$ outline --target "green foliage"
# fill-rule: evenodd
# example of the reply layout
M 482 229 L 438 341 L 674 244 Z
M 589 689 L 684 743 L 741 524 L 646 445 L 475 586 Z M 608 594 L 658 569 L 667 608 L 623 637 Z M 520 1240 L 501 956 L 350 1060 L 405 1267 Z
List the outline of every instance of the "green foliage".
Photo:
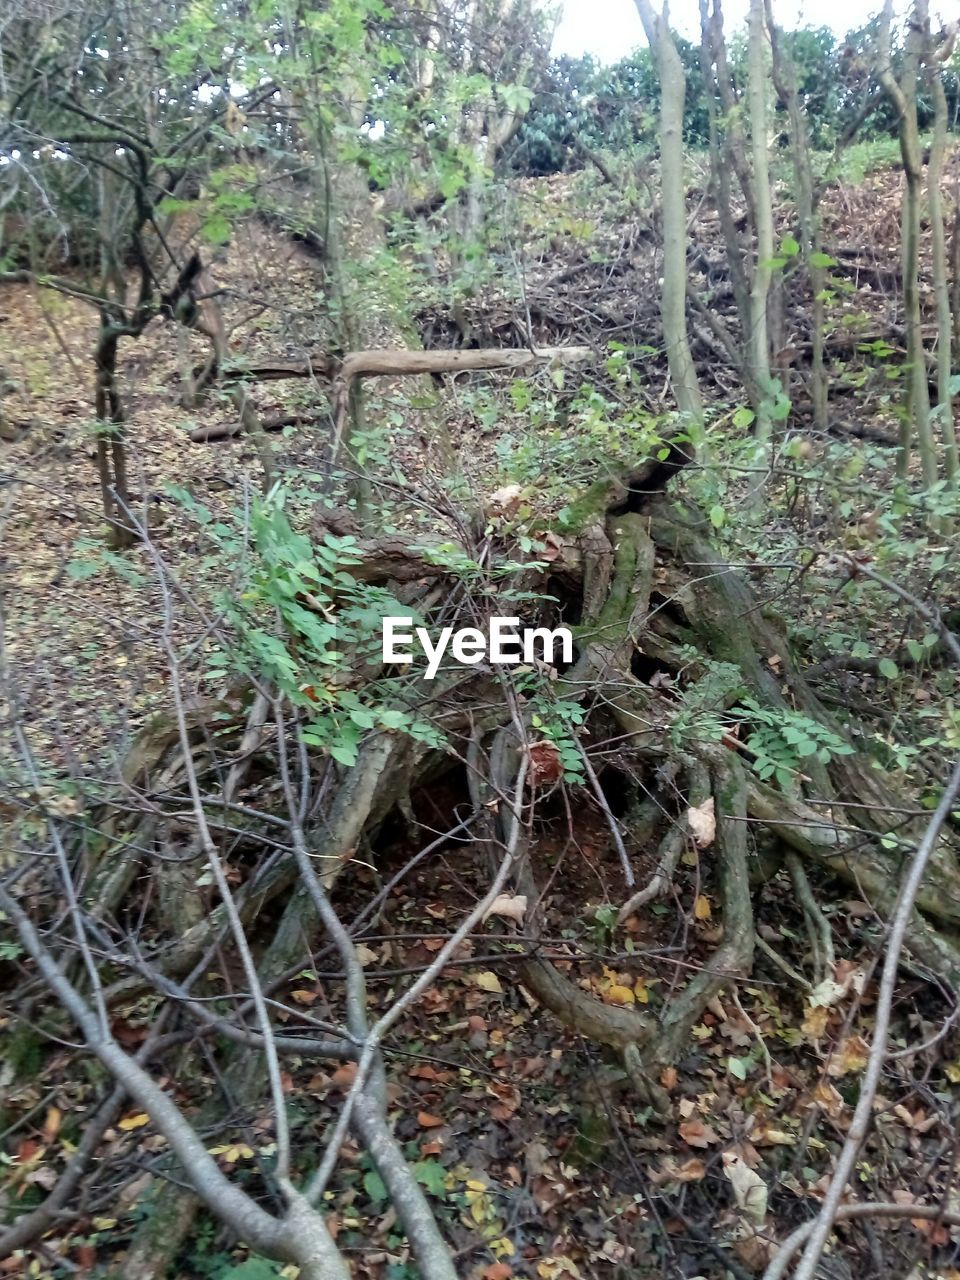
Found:
M 571 493 L 583 493 L 598 477 L 625 474 L 647 459 L 667 456 L 666 435 L 679 442 L 685 438 L 671 418 L 649 412 L 635 392 L 642 381 L 643 360 L 652 353 L 652 348 L 628 348 L 613 343 L 605 365 L 606 380 L 602 389 L 586 381 L 568 392 L 562 370 L 555 371 L 552 379 L 516 379 L 509 389 L 514 415 L 501 414 L 495 450 L 504 477 L 536 492 L 540 512 L 554 506 L 560 525 L 579 525 L 580 519 L 576 508 L 567 504 Z
M 565 781 L 572 785 L 585 785 L 586 779 L 582 749 L 577 736 L 577 730 L 586 718 L 586 713 L 580 704 L 572 700 L 551 697 L 548 687 L 531 698 L 532 713 L 530 719 L 531 728 L 543 739 L 551 742 L 556 749 Z
M 282 1274 L 283 1264 L 270 1261 L 260 1258 L 250 1258 L 241 1263 L 228 1266 L 211 1272 L 211 1280 L 274 1280 Z
M 578 141 L 590 148 L 625 152 L 636 146 L 652 147 L 656 142 L 659 93 L 656 66 L 649 50 L 644 47 L 612 66 L 600 66 L 589 56 L 578 59 L 562 57 L 552 63 L 542 78 L 509 154 L 510 167 L 529 175 L 547 174 L 582 165 L 583 159 L 577 148 Z M 684 126 L 685 137 L 692 146 L 705 146 L 709 132 L 698 46 L 678 38 L 678 48 L 688 81 Z
M 762 780 L 774 779 L 784 790 L 796 788 L 805 761 L 815 760 L 827 765 L 834 757 L 852 754 L 854 749 L 845 740 L 828 728 L 798 713 L 785 708 L 773 708 L 762 706 L 748 696 L 741 702 L 743 722 L 751 729 L 745 745 L 753 757 L 752 768 Z
M 209 665 L 219 677 L 249 676 L 279 690 L 307 718 L 302 738 L 346 766 L 354 763 L 363 734 L 372 729 L 406 733 L 433 746 L 443 745 L 440 734 L 412 708 L 400 682 L 360 675 L 360 671 L 382 664 L 382 618 L 411 612 L 387 592 L 354 577 L 350 570 L 361 562 L 355 538 L 328 535 L 318 542 L 295 530 L 285 508 L 286 494 L 276 487 L 267 497 L 252 504 L 248 528 L 214 522 L 208 511 L 181 490 L 174 495 L 197 519 L 224 560 L 241 570 L 241 588 L 221 597 L 220 607 L 231 628 L 230 643 L 209 653 Z

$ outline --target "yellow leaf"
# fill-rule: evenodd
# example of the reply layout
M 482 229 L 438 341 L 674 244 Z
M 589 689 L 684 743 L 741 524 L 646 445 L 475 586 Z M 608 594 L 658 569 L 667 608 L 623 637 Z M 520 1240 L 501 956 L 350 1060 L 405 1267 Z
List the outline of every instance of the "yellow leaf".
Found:
M 567 1255 L 544 1257 L 537 1265 L 537 1273 L 541 1280 L 559 1280 L 563 1277 L 573 1277 L 573 1280 L 579 1280 L 581 1274 L 575 1263 Z
M 498 994 L 503 994 L 503 989 L 499 979 L 496 974 L 491 971 L 486 971 L 475 974 L 473 980 L 475 985 L 486 992 Z
M 209 1149 L 209 1153 L 215 1155 L 223 1155 L 226 1161 L 230 1163 L 235 1163 L 242 1159 L 251 1159 L 254 1155 L 253 1149 L 245 1144 L 240 1143 L 236 1144 L 227 1144 Z
M 823 1038 L 830 1015 L 829 1009 L 824 1006 L 811 1006 L 807 1005 L 805 1013 L 805 1017 L 801 1025 L 801 1030 L 807 1038 L 817 1040 Z
M 615 984 L 603 991 L 603 999 L 608 1003 L 619 1005 L 626 1005 L 635 1003 L 635 993 L 631 988 L 621 984 Z
M 487 1185 L 485 1182 L 478 1180 L 468 1180 L 466 1183 L 466 1187 L 470 1190 L 476 1192 L 485 1192 L 487 1189 Z
M 147 1125 L 151 1119 L 147 1113 L 136 1113 L 123 1118 L 119 1121 L 118 1126 L 122 1131 L 131 1131 Z
M 694 908 L 694 915 L 697 920 L 707 920 L 711 918 L 712 911 L 710 901 L 706 895 L 701 894 L 696 897 Z
M 58 1135 L 62 1121 L 62 1112 L 55 1106 L 50 1106 L 47 1111 L 43 1127 L 43 1137 L 46 1142 L 52 1142 Z
M 861 1071 L 866 1067 L 869 1056 L 869 1047 L 865 1040 L 860 1035 L 852 1035 L 845 1038 L 827 1063 L 827 1074 L 836 1077 Z
M 490 1242 L 489 1247 L 494 1256 L 499 1259 L 506 1256 L 512 1256 L 515 1252 L 515 1248 L 511 1240 L 505 1237 L 501 1237 Z
M 634 985 L 633 991 L 637 1002 L 643 1004 L 649 1003 L 650 994 L 644 978 L 638 978 Z
M 945 1069 L 945 1073 L 949 1082 L 956 1084 L 960 1084 L 960 1060 L 948 1065 Z
M 105 1231 L 114 1228 L 117 1224 L 117 1219 L 110 1217 L 93 1217 L 91 1223 L 95 1230 L 100 1231 Z

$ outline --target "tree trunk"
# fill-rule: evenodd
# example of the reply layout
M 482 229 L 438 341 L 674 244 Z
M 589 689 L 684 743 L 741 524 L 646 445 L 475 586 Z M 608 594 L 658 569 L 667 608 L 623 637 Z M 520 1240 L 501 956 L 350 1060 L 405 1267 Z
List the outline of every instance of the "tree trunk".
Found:
M 929 87 L 934 106 L 934 126 L 927 169 L 927 191 L 931 236 L 933 275 L 937 322 L 937 403 L 935 414 L 939 421 L 944 447 L 944 469 L 949 489 L 956 489 L 958 481 L 958 447 L 953 412 L 952 375 L 952 345 L 953 327 L 943 205 L 940 187 L 942 179 L 948 127 L 948 109 L 942 74 L 942 63 L 933 44 L 927 0 L 918 0 L 917 14 L 923 25 L 923 41 L 924 78 Z
M 760 469 L 752 485 L 754 494 L 758 494 L 764 482 L 763 470 L 768 464 L 772 424 L 770 413 L 774 394 L 770 371 L 768 324 L 768 302 L 770 290 L 773 253 L 773 224 L 768 157 L 767 101 L 768 83 L 763 10 L 763 0 L 750 0 L 748 27 L 748 93 L 754 199 L 756 214 L 756 255 L 750 294 L 750 330 L 748 341 L 753 374 L 760 396 L 755 425 L 756 450 L 753 464 Z
M 923 342 L 918 272 L 920 241 L 922 158 L 917 117 L 917 85 L 921 52 L 922 26 L 920 15 L 913 9 L 905 47 L 902 80 L 898 83 L 892 69 L 890 33 L 893 7 L 892 0 L 886 0 L 882 14 L 878 46 L 878 78 L 897 112 L 899 140 L 905 178 L 905 186 L 902 210 L 902 269 L 907 356 L 906 410 L 902 422 L 898 472 L 903 477 L 907 476 L 913 441 L 916 436 L 925 488 L 931 488 L 937 480 L 938 465 L 930 424 L 930 411 L 925 349 Z
M 636 0 L 638 10 L 657 62 L 660 87 L 660 152 L 663 228 L 663 281 L 661 307 L 664 337 L 674 396 L 679 409 L 695 431 L 702 424 L 703 406 L 698 377 L 689 346 L 686 317 L 687 272 L 686 257 L 686 216 L 684 182 L 683 120 L 685 95 L 685 75 L 672 33 L 663 17 L 656 14 L 648 0 Z

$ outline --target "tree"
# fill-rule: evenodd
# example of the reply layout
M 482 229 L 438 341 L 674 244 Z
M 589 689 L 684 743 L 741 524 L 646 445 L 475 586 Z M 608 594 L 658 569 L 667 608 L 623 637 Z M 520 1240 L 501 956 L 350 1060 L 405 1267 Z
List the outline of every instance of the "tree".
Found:
M 929 488 L 936 482 L 939 468 L 930 423 L 930 406 L 918 279 L 921 205 L 922 157 L 917 111 L 917 89 L 920 70 L 923 24 L 920 14 L 914 12 L 909 25 L 901 74 L 898 81 L 893 69 L 891 50 L 892 3 L 887 0 L 882 13 L 876 49 L 878 79 L 897 113 L 899 140 L 905 180 L 902 214 L 902 265 L 907 356 L 906 402 L 902 420 L 899 465 L 901 475 L 906 475 L 912 448 L 916 440 L 925 487 Z
M 648 0 L 637 0 L 637 5 L 650 45 L 656 56 L 660 89 L 660 156 L 663 228 L 663 291 L 661 303 L 664 336 L 675 398 L 679 409 L 694 430 L 701 425 L 703 410 L 698 378 L 689 348 L 686 317 L 687 272 L 686 267 L 686 218 L 683 169 L 683 126 L 685 91 L 684 69 L 666 18 L 656 14 Z

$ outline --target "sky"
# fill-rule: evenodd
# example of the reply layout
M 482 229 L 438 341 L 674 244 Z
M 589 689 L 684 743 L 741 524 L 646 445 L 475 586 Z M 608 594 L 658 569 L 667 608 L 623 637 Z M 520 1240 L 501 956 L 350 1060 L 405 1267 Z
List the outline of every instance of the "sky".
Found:
M 553 46 L 554 55 L 578 56 L 588 52 L 604 63 L 615 62 L 645 42 L 641 23 L 633 0 L 562 0 L 562 11 Z M 802 25 L 831 26 L 840 34 L 864 23 L 882 7 L 881 0 L 774 0 L 774 11 L 778 22 L 788 29 Z M 699 0 L 673 0 L 670 9 L 671 24 L 682 36 L 699 39 Z M 749 0 L 725 0 L 723 7 L 726 31 L 731 32 L 745 21 Z

